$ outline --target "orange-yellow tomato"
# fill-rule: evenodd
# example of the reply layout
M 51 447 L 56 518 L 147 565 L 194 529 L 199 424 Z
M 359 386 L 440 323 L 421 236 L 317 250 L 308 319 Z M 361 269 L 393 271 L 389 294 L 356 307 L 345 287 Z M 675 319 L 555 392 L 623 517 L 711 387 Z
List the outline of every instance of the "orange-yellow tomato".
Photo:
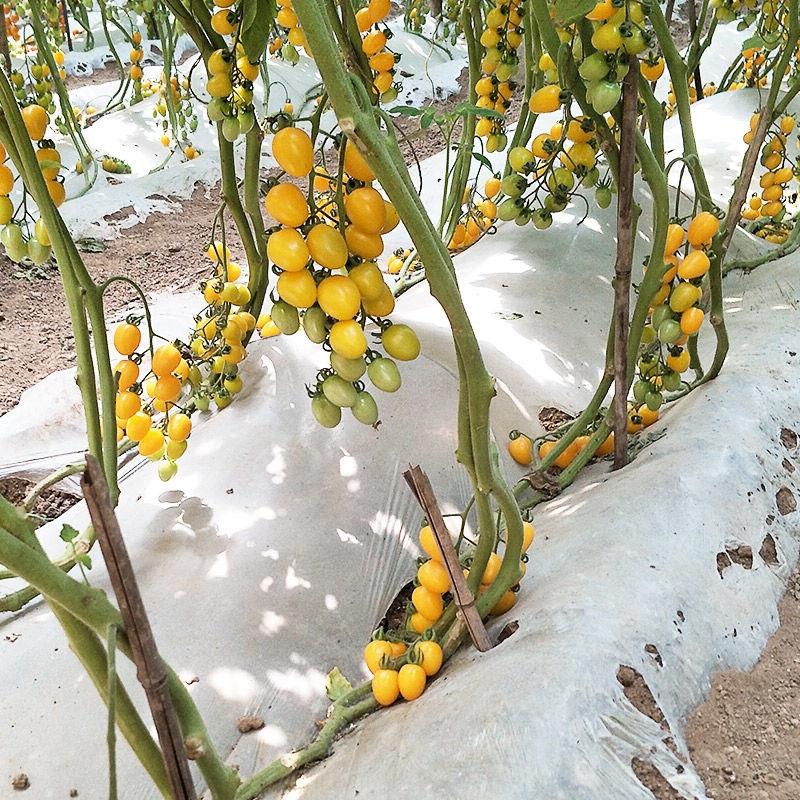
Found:
M 181 362 L 181 354 L 177 347 L 171 343 L 160 345 L 153 354 L 153 374 L 158 376 L 159 378 L 172 372 L 176 369 Z
M 378 191 L 371 187 L 362 187 L 351 192 L 347 197 L 345 203 L 346 212 L 351 223 L 362 232 L 369 234 L 380 234 L 386 222 L 386 203 Z
M 313 167 L 313 144 L 310 137 L 304 130 L 294 127 L 286 127 L 277 132 L 273 139 L 272 146 L 273 156 L 284 171 L 295 177 L 302 177 L 309 174 Z
M 265 198 L 265 209 L 279 224 L 292 228 L 297 228 L 305 223 L 309 215 L 309 207 L 305 196 L 299 187 L 291 183 L 286 182 L 277 184 L 270 189 Z
M 696 215 L 689 224 L 687 231 L 687 239 L 692 246 L 698 248 L 710 244 L 713 237 L 718 232 L 720 224 L 718 219 L 714 214 L 704 211 Z

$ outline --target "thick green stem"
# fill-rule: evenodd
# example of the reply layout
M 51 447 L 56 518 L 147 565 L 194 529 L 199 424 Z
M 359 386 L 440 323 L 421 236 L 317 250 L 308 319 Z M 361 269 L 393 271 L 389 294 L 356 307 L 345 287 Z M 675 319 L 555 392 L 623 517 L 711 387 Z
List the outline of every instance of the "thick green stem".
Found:
M 496 600 L 495 593 L 512 585 L 510 574 L 517 578 L 522 539 L 522 520 L 512 494 L 500 475 L 490 440 L 489 409 L 494 393 L 493 381 L 486 370 L 478 342 L 463 303 L 450 257 L 445 245 L 432 223 L 413 184 L 391 128 L 383 134 L 365 87 L 347 73 L 324 13 L 313 0 L 295 0 L 294 7 L 301 21 L 342 130 L 361 151 L 400 215 L 424 264 L 431 292 L 448 317 L 459 362 L 459 373 L 467 394 L 467 404 L 459 407 L 468 409 L 470 450 L 473 463 L 465 467 L 474 469 L 474 487 L 477 493 L 492 493 L 505 518 L 507 529 L 506 552 L 497 582 L 482 599 Z M 459 432 L 465 435 L 467 426 L 459 425 Z M 466 452 L 459 441 L 459 456 Z
M 377 702 L 372 695 L 352 705 L 343 705 L 335 704 L 320 732 L 312 744 L 303 749 L 281 757 L 243 783 L 235 795 L 235 800 L 254 800 L 270 786 L 287 777 L 305 765 L 321 759 L 327 755 L 337 734 L 345 727 L 378 707 Z
M 68 598 L 76 596 L 81 590 L 86 589 L 105 600 L 103 593 L 78 583 L 50 563 L 34 534 L 30 521 L 0 496 L 0 562 L 41 591 L 49 584 L 49 576 L 58 575 L 65 590 L 60 602 L 44 592 L 53 612 L 67 636 L 70 647 L 86 671 L 104 702 L 108 703 L 109 697 L 107 655 L 96 628 L 75 612 L 81 601 L 70 602 Z M 119 684 L 116 689 L 116 717 L 118 726 L 163 797 L 169 798 L 169 784 L 160 751 L 124 688 Z M 104 625 L 99 627 L 105 637 L 109 625 Z
M 13 506 L 0 498 L 0 562 L 43 594 L 53 608 L 60 608 L 79 621 L 96 636 L 106 637 L 109 626 L 115 625 L 120 628 L 119 649 L 130 659 L 132 655 L 120 614 L 110 602 L 103 591 L 76 581 L 53 565 L 44 554 L 8 531 L 8 519 L 18 516 Z M 185 686 L 167 664 L 168 684 L 184 738 L 193 738 L 192 744 L 197 746 L 196 762 L 215 800 L 231 800 L 239 779 L 235 770 L 225 765 L 214 749 L 198 711 Z M 104 657 L 102 681 L 108 669 Z M 121 706 L 117 713 L 121 719 Z

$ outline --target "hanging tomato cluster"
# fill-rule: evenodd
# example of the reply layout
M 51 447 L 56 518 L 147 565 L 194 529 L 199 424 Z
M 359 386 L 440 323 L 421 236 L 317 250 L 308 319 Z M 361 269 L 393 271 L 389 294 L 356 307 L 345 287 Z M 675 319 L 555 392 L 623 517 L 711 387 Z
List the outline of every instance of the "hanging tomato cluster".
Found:
M 500 116 L 481 116 L 476 123 L 476 136 L 486 139 L 486 148 L 488 152 L 503 151 L 507 143 L 505 115 L 509 109 L 516 84 L 512 79 L 517 74 L 519 67 L 518 49 L 524 38 L 523 20 L 525 11 L 524 0 L 493 0 L 493 6 L 486 15 L 485 27 L 480 38 L 483 54 L 481 63 L 482 77 L 476 82 L 475 91 L 478 96 L 476 106 L 495 112 Z
M 357 149 L 343 139 L 343 184 L 336 185 L 322 166 L 313 176 L 311 191 L 302 191 L 291 179 L 302 179 L 314 173 L 314 149 L 310 136 L 299 127 L 286 126 L 277 131 L 272 142 L 273 155 L 286 176 L 274 182 L 264 199 L 267 213 L 279 224 L 268 231 L 267 253 L 277 277 L 270 314 L 259 321 L 263 335 L 274 335 L 273 325 L 281 334 L 292 335 L 302 326 L 307 338 L 330 351 L 330 367 L 321 371 L 310 393 L 314 416 L 324 427 L 335 427 L 341 420 L 341 408 L 350 408 L 356 420 L 373 426 L 378 420 L 377 404 L 361 382 L 365 374 L 376 388 L 392 393 L 400 387 L 400 376 L 394 359 L 407 362 L 419 356 L 420 344 L 411 327 L 390 323 L 387 318 L 394 309 L 394 298 L 375 259 L 383 253 L 383 236 L 400 222 L 394 207 L 371 184 L 375 176 Z M 389 357 L 382 356 L 368 345 L 365 327 L 370 318 L 378 326 L 378 339 Z
M 456 252 L 466 249 L 475 243 L 486 233 L 492 231 L 498 215 L 498 207 L 495 201 L 501 193 L 501 181 L 497 176 L 493 175 L 485 181 L 482 196 L 476 196 L 474 191 L 470 187 L 466 188 L 462 202 L 462 213 L 453 231 L 448 247 L 451 252 Z
M 362 34 L 362 49 L 373 72 L 373 89 L 380 97 L 382 103 L 389 103 L 396 99 L 399 91 L 395 83 L 395 68 L 398 57 L 387 46 L 391 31 L 386 27 L 381 27 L 389 13 L 391 6 L 390 0 L 369 0 L 368 4 L 356 12 L 356 20 L 359 30 Z
M 117 390 L 115 405 L 118 442 L 125 437 L 137 444 L 139 453 L 153 461 L 160 461 L 158 472 L 161 479 L 167 481 L 177 472 L 177 460 L 184 454 L 192 427 L 190 416 L 180 405 L 185 386 L 190 386 L 191 369 L 176 343 L 164 343 L 152 352 L 150 371 L 140 376 L 140 369 L 145 353 L 138 351 L 142 341 L 139 318 L 132 317 L 115 328 L 113 339 L 115 350 L 124 357 L 114 367 Z
M 23 198 L 15 211 L 10 195 L 15 183 L 15 176 L 7 162 L 5 150 L 0 147 L 0 180 L 0 223 L 3 227 L 0 238 L 9 259 L 16 263 L 27 259 L 36 266 L 42 266 L 49 260 L 52 251 L 50 238 L 42 218 L 35 219 L 29 210 L 26 200 L 27 188 L 23 187 Z M 33 103 L 23 107 L 21 112 L 23 121 L 30 138 L 37 143 L 36 157 L 50 195 L 57 208 L 65 199 L 64 184 L 59 175 L 61 168 L 61 157 L 52 140 L 46 138 L 49 119 L 47 112 L 42 106 Z
M 129 72 L 130 77 L 134 85 L 134 93 L 141 95 L 141 86 L 143 75 L 143 70 L 141 64 L 143 56 L 143 49 L 141 45 L 142 37 L 140 32 L 137 30 L 132 33 L 131 40 L 132 47 L 129 56 L 130 63 Z
M 247 357 L 245 342 L 256 326 L 256 318 L 243 308 L 252 300 L 247 284 L 240 280 L 242 271 L 226 244 L 215 240 L 208 247 L 207 254 L 213 266 L 212 277 L 200 284 L 200 288 L 207 305 L 195 318 L 195 328 L 190 337 L 189 346 L 192 355 L 193 403 L 200 410 L 207 410 L 212 401 L 219 409 L 226 408 L 243 387 L 238 365 Z
M 566 104 L 563 120 L 550 128 L 549 132 L 535 135 L 528 147 L 515 147 L 508 154 L 508 164 L 512 171 L 502 180 L 501 189 L 506 198 L 498 207 L 498 218 L 505 221 L 514 220 L 521 226 L 531 221 L 538 230 L 548 228 L 552 223 L 552 215 L 565 209 L 570 200 L 581 188 L 597 187 L 596 200 L 601 207 L 607 207 L 611 200 L 611 179 L 601 181 L 597 165 L 599 144 L 593 122 L 588 116 L 573 117 Z M 556 109 L 560 106 L 559 92 L 550 92 Z M 535 94 L 530 101 L 544 101 Z
M 233 48 L 220 48 L 211 53 L 206 64 L 208 76 L 206 90 L 211 99 L 207 107 L 208 119 L 215 123 L 221 123 L 223 137 L 230 142 L 234 142 L 242 135 L 246 135 L 257 123 L 253 106 L 253 83 L 261 73 L 259 63 L 250 60 L 241 42 L 237 41 Z M 215 31 L 224 37 L 233 34 L 238 30 L 238 18 L 235 12 L 224 6 L 212 14 L 211 23 Z
M 161 117 L 162 136 L 160 140 L 162 145 L 168 148 L 172 146 L 172 140 L 168 132 L 172 126 L 172 132 L 177 142 L 183 142 L 182 152 L 187 159 L 191 160 L 201 154 L 189 141 L 190 134 L 196 131 L 198 123 L 191 97 L 189 82 L 187 78 L 179 79 L 175 74 L 168 77 L 162 72 L 157 87 L 159 97 L 152 111 L 154 119 Z M 237 136 L 242 129 L 241 124 L 236 132 Z M 174 113 L 170 114 L 170 107 Z
M 304 33 L 300 25 L 296 14 L 293 9 L 292 0 L 278 0 L 278 10 L 276 15 L 275 24 L 276 29 L 281 31 L 280 35 L 273 37 L 268 47 L 270 54 L 279 54 L 284 60 L 293 65 L 299 61 L 298 47 L 303 48 L 311 58 L 311 53 Z
M 117 383 L 116 412 L 119 441 L 124 437 L 138 444 L 138 453 L 154 461 L 160 461 L 158 473 L 162 480 L 169 480 L 177 471 L 177 460 L 183 455 L 192 426 L 191 415 L 196 411 L 207 411 L 212 402 L 220 409 L 227 407 L 243 387 L 238 365 L 246 358 L 245 339 L 256 327 L 254 316 L 241 308 L 251 300 L 247 286 L 239 281 L 241 270 L 224 243 L 215 241 L 208 247 L 208 256 L 213 265 L 213 276 L 199 286 L 207 305 L 195 317 L 195 325 L 187 346 L 178 341 L 166 343 L 151 351 L 150 346 L 142 349 L 141 318 L 131 317 L 115 329 L 114 347 L 124 358 L 114 368 Z M 142 374 L 140 367 L 150 355 L 150 371 Z
M 683 374 L 690 368 L 691 359 L 687 346 L 689 338 L 697 335 L 705 318 L 701 305 L 703 281 L 711 266 L 708 251 L 719 229 L 719 220 L 712 212 L 702 211 L 689 221 L 686 231 L 679 223 L 671 223 L 668 227 L 663 263 L 662 283 L 652 300 L 648 324 L 644 327 L 638 369 L 639 379 L 633 384 L 633 402 L 629 416 L 629 431 L 634 432 L 654 422 L 664 401 L 663 392 L 674 392 L 680 388 Z
M 11 41 L 19 41 L 20 37 L 20 17 L 18 12 L 14 3 L 4 4 L 4 19 L 6 36 Z
M 766 87 L 768 80 L 767 70 L 764 69 L 767 58 L 762 48 L 757 48 L 747 48 L 742 51 L 743 64 L 739 76 L 740 80 L 736 81 L 731 84 L 731 89 L 750 88 L 761 88 Z
M 670 80 L 667 96 L 665 112 L 667 118 L 673 116 L 677 109 L 677 102 L 673 84 Z M 693 76 L 687 80 L 687 91 L 690 105 L 696 103 L 698 99 L 697 91 Z M 703 98 L 708 97 L 716 93 L 717 88 L 715 83 L 709 82 L 703 86 Z M 731 89 L 739 88 L 731 85 Z
M 671 223 L 668 228 L 663 259 L 662 283 L 651 301 L 647 323 L 643 329 L 636 378 L 632 388 L 632 398 L 628 405 L 627 433 L 634 434 L 655 423 L 659 418 L 665 392 L 675 392 L 681 388 L 683 375 L 691 366 L 691 357 L 687 347 L 690 337 L 697 336 L 705 318 L 702 308 L 703 281 L 711 266 L 709 254 L 713 239 L 719 231 L 719 220 L 712 212 L 702 211 L 691 219 L 686 229 L 681 224 Z M 588 444 L 602 418 L 601 414 L 584 434 L 575 438 L 553 461 L 553 466 L 562 470 L 567 469 Z M 533 463 L 533 440 L 516 430 L 509 434 L 508 452 L 519 465 L 527 467 Z M 543 460 L 558 446 L 560 434 L 552 434 L 542 439 L 537 452 L 539 461 Z M 610 455 L 614 449 L 614 438 L 611 432 L 594 453 L 595 457 Z
M 796 177 L 795 168 L 787 154 L 787 142 L 789 135 L 795 130 L 795 118 L 791 115 L 784 115 L 777 123 L 765 139 L 760 156 L 760 163 L 766 170 L 759 179 L 761 194 L 754 194 L 745 205 L 742 211 L 742 218 L 746 221 L 756 222 L 754 233 L 772 243 L 779 244 L 785 242 L 791 229 L 784 221 L 786 214 L 785 200 L 788 184 Z M 750 118 L 750 130 L 743 136 L 745 143 L 749 144 L 753 137 L 761 115 L 757 113 Z
M 612 0 L 601 0 L 585 17 L 592 22 L 594 29 L 591 39 L 592 52 L 584 51 L 582 60 L 579 66 L 579 74 L 586 84 L 586 98 L 598 114 L 605 114 L 616 106 L 621 96 L 621 83 L 628 71 L 628 56 L 641 54 L 654 45 L 654 35 L 645 26 L 645 10 L 641 3 L 633 0 L 618 4 Z

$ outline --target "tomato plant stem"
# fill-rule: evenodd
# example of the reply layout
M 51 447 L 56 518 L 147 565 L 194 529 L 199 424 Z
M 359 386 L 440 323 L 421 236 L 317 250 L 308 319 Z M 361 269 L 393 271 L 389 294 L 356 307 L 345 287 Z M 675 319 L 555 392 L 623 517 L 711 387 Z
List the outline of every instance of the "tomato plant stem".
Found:
M 108 678 L 109 674 L 107 655 L 98 631 L 105 637 L 108 625 L 93 626 L 74 611 L 82 603 L 78 596 L 83 592 L 89 592 L 95 597 L 102 597 L 113 614 L 119 613 L 109 605 L 102 592 L 77 582 L 51 564 L 34 534 L 30 522 L 0 496 L 0 561 L 42 593 L 65 633 L 71 648 L 86 671 L 104 702 L 109 703 Z M 169 786 L 160 751 L 123 686 L 119 682 L 116 687 L 116 718 L 118 726 L 142 765 L 163 797 L 169 798 Z M 61 576 L 62 589 L 57 600 L 46 591 L 53 575 Z

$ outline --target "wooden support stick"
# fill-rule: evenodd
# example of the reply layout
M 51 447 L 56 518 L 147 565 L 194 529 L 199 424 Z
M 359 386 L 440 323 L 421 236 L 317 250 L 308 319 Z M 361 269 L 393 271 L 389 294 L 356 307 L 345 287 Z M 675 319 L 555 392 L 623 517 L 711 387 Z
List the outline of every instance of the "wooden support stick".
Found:
M 145 692 L 158 736 L 174 800 L 197 800 L 176 714 L 167 687 L 167 674 L 158 651 L 123 537 L 109 497 L 106 481 L 98 461 L 89 454 L 81 485 L 93 525 L 97 536 L 121 613 L 137 670 L 137 676 Z
M 475 605 L 475 597 L 467 585 L 456 551 L 437 502 L 429 479 L 419 466 L 411 466 L 403 475 L 425 514 L 443 557 L 443 562 L 449 576 L 453 590 L 454 600 L 463 618 L 476 649 L 482 652 L 490 650 L 493 644 Z
M 614 283 L 615 296 L 614 309 L 614 362 L 615 392 L 613 400 L 614 460 L 614 470 L 625 466 L 627 458 L 627 400 L 629 383 L 628 378 L 628 336 L 630 321 L 630 291 L 633 245 L 632 213 L 638 85 L 638 59 L 632 55 L 627 75 L 623 81 L 618 198 L 617 233 L 617 247 Z

